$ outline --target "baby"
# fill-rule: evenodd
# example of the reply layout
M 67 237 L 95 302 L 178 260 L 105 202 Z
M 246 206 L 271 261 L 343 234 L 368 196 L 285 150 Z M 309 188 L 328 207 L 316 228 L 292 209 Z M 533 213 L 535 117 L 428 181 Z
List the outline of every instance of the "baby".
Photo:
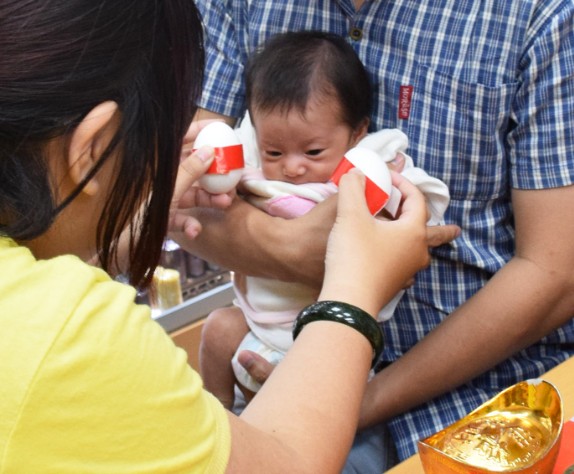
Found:
M 323 200 L 337 192 L 337 187 L 329 180 L 347 150 L 356 146 L 374 150 L 387 163 L 395 162 L 399 171 L 418 186 L 426 195 L 433 224 L 440 223 L 449 201 L 448 189 L 444 184 L 413 165 L 412 159 L 404 153 L 408 144 L 407 138 L 399 129 L 383 130 L 367 135 L 371 100 L 371 89 L 367 73 L 351 46 L 338 36 L 320 32 L 303 31 L 275 35 L 249 62 L 246 75 L 248 113 L 237 130 L 248 164 L 238 189 L 248 201 L 271 215 L 288 219 L 299 217 Z M 200 366 L 206 387 L 230 409 L 233 405 L 235 383 L 248 399 L 261 387 L 237 361 L 237 353 L 247 349 L 260 354 L 273 364 L 279 363 L 291 345 L 293 321 L 301 309 L 317 300 L 318 291 L 304 284 L 236 274 L 234 280 L 236 299 L 233 307 L 221 308 L 210 314 L 204 327 L 200 352 Z M 400 294 L 379 313 L 379 320 L 390 319 Z

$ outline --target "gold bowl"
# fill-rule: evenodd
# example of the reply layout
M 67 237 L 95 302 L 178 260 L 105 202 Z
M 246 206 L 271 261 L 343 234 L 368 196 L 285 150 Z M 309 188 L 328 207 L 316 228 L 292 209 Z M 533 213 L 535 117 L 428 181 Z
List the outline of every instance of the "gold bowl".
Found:
M 563 408 L 560 394 L 552 384 L 540 379 L 531 379 L 514 385 L 506 389 L 457 422 L 419 442 L 419 454 L 426 474 L 476 474 L 501 472 L 505 473 L 550 474 L 556 461 L 560 444 L 563 422 Z

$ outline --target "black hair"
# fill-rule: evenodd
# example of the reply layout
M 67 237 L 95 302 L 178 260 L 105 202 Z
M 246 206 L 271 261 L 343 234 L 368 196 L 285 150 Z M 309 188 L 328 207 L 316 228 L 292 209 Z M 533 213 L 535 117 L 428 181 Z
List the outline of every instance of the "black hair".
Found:
M 367 72 L 353 48 L 340 36 L 322 31 L 298 31 L 277 34 L 273 36 L 257 51 L 250 57 L 246 69 L 246 97 L 248 109 L 251 113 L 255 109 L 268 112 L 277 108 L 286 112 L 294 108 L 303 113 L 311 96 L 316 94 L 323 98 L 336 97 L 340 104 L 343 120 L 354 129 L 371 116 L 372 90 Z
M 0 233 L 20 241 L 30 240 L 46 232 L 61 209 L 74 199 L 111 153 L 117 149 L 121 156 L 114 184 L 98 225 L 97 237 L 98 257 L 103 268 L 108 270 L 117 263 L 117 244 L 121 232 L 129 227 L 129 278 L 136 287 L 148 285 L 159 260 L 162 242 L 167 231 L 170 204 L 176 177 L 182 140 L 196 108 L 196 102 L 201 90 L 204 55 L 201 19 L 194 3 L 189 0 L 5 0 L 0 6 Z M 116 101 L 122 114 L 118 132 L 96 166 L 72 195 L 56 203 L 46 163 L 45 146 L 54 137 L 68 137 L 92 108 L 107 100 Z M 135 211 L 143 205 L 142 209 L 134 223 Z

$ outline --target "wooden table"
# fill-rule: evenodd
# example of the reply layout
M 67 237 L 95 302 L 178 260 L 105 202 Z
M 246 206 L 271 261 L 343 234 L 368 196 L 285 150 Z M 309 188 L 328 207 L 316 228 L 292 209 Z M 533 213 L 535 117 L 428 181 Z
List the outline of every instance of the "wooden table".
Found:
M 546 373 L 541 378 L 555 385 L 559 391 L 563 400 L 564 412 L 564 420 L 566 421 L 574 417 L 574 356 L 563 363 Z M 415 454 L 393 468 L 387 471 L 387 474 L 423 474 L 424 472 L 419 456 Z

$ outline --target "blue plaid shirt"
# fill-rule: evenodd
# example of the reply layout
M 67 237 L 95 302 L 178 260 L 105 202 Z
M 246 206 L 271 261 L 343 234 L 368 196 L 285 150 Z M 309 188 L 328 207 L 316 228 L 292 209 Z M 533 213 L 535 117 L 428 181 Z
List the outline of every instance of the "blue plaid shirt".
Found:
M 445 221 L 461 225 L 463 233 L 454 243 L 435 249 L 431 267 L 417 275 L 416 285 L 407 291 L 393 318 L 384 325 L 386 342 L 383 360 L 396 360 L 488 281 L 514 254 L 514 232 L 510 188 L 537 189 L 572 185 L 574 177 L 574 4 L 571 0 L 499 0 L 367 1 L 356 13 L 351 0 L 231 1 L 198 1 L 206 25 L 207 61 L 203 108 L 239 118 L 245 110 L 243 68 L 247 55 L 274 33 L 290 30 L 313 29 L 325 30 L 345 36 L 366 65 L 376 92 L 372 129 L 399 128 L 409 136 L 409 152 L 416 164 L 448 184 L 452 199 Z M 565 326 L 470 383 L 391 421 L 390 426 L 401 459 L 416 452 L 416 441 L 453 422 L 502 389 L 518 381 L 537 376 L 572 355 L 574 343 L 574 320 Z

